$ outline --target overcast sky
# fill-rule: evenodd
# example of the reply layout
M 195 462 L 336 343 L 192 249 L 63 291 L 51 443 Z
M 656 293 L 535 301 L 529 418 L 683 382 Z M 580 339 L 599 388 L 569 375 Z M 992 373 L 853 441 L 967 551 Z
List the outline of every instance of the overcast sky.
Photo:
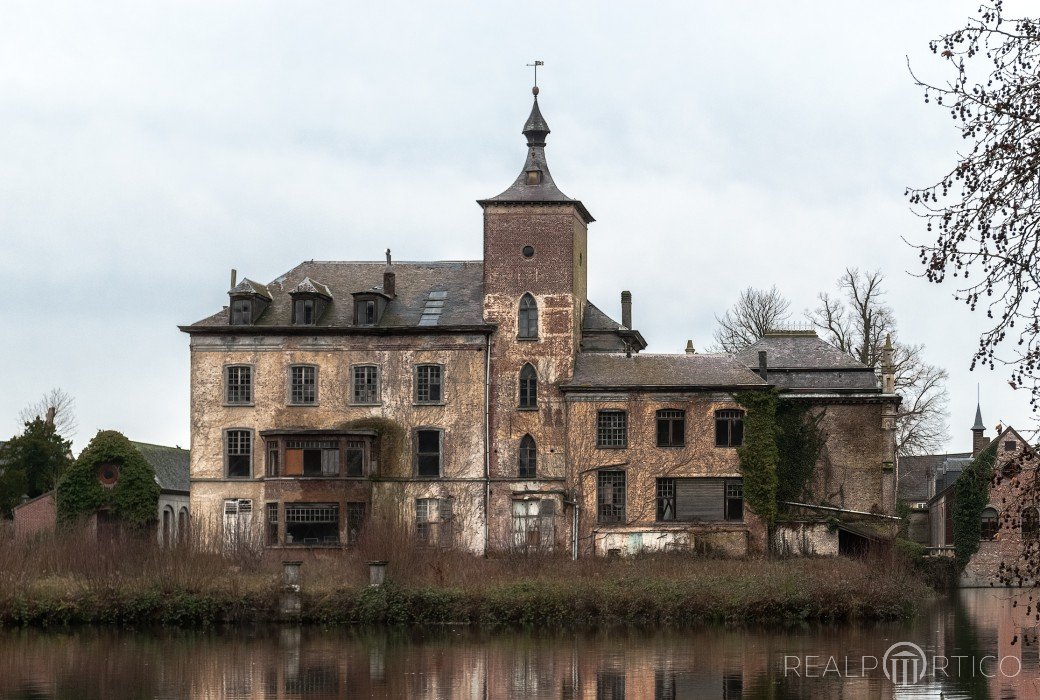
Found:
M 541 109 L 552 129 L 546 156 L 557 184 L 596 216 L 589 238 L 590 299 L 618 318 L 620 289 L 633 290 L 635 323 L 655 352 L 681 352 L 689 337 L 700 350 L 710 344 L 715 319 L 745 287 L 778 285 L 799 315 L 850 266 L 883 270 L 903 341 L 926 344 L 926 357 L 950 370 L 951 450 L 968 449 L 978 382 L 986 424 L 1030 422 L 1027 395 L 1010 390 L 1003 372 L 967 371 L 983 320 L 952 299 L 952 290 L 914 277 L 920 265 L 901 237 L 925 241 L 923 227 L 908 211 L 903 187 L 931 182 L 952 165 L 960 140 L 948 115 L 925 102 L 907 74 L 906 55 L 922 75 L 943 76 L 926 41 L 965 22 L 978 0 L 856 3 L 414 2 L 15 2 L 0 0 L 0 271 L 9 289 L 0 299 L 5 342 L 0 343 L 0 438 L 19 432 L 18 411 L 55 385 L 75 395 L 78 406 L 77 452 L 98 429 L 119 429 L 135 440 L 188 446 L 188 337 L 176 329 L 226 305 L 230 270 L 267 282 L 306 259 L 375 260 L 389 246 L 399 260 L 480 259 L 482 220 L 476 199 L 496 194 L 512 183 L 525 158 L 521 128 L 530 108 L 531 60 L 540 59 Z

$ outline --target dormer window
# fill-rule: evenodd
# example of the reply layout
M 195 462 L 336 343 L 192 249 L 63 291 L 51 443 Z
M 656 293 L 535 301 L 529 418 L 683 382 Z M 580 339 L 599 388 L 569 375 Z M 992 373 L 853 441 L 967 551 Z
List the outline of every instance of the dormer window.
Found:
M 540 184 L 542 179 L 542 172 L 539 170 L 530 170 L 526 172 L 526 184 L 532 186 Z
M 362 299 L 355 302 L 355 321 L 356 325 L 374 325 L 376 321 L 376 301 L 373 299 Z
M 244 278 L 239 284 L 229 291 L 230 300 L 229 315 L 228 321 L 230 325 L 237 326 L 253 325 L 266 310 L 271 301 L 271 296 L 266 286 Z
M 292 309 L 292 325 L 316 325 L 332 298 L 329 288 L 306 277 L 290 294 L 293 300 Z
M 252 321 L 252 299 L 246 298 L 231 299 L 231 317 L 230 321 L 231 325 L 251 325 Z
M 294 325 L 312 325 L 316 322 L 317 312 L 317 300 L 313 298 L 303 298 L 294 300 L 293 319 Z

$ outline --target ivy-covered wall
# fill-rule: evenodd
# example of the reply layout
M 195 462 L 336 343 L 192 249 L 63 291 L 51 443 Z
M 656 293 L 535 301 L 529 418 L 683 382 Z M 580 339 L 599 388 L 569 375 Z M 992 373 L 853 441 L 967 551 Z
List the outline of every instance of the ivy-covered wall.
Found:
M 998 441 L 994 440 L 990 445 L 975 457 L 965 468 L 956 481 L 954 487 L 953 520 L 953 542 L 958 566 L 962 570 L 966 567 L 970 559 L 979 549 L 981 538 L 981 515 L 987 504 L 993 475 L 993 468 L 996 460 Z
M 125 436 L 115 431 L 101 431 L 91 441 L 61 479 L 57 487 L 58 522 L 68 523 L 90 515 L 103 508 L 110 508 L 119 520 L 133 527 L 143 527 L 156 519 L 160 489 L 151 466 Z M 104 486 L 98 476 L 99 466 L 110 463 L 119 466 L 118 478 L 112 486 Z

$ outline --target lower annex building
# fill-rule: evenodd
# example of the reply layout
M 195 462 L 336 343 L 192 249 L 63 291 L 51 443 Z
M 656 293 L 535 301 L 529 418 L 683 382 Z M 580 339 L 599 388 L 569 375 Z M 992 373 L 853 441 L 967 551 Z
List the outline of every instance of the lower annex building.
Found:
M 807 331 L 769 334 L 742 354 L 648 354 L 646 340 L 632 325 L 632 297 L 622 291 L 620 323 L 587 300 L 588 227 L 594 220 L 582 202 L 560 192 L 544 159 L 548 126 L 540 111 L 536 87 L 533 107 L 524 128 L 528 156 L 516 181 L 501 194 L 483 200 L 483 261 L 421 262 L 382 262 L 306 261 L 268 284 L 232 277 L 228 307 L 181 330 L 191 335 L 191 503 L 193 520 L 225 538 L 258 537 L 270 548 L 349 548 L 373 519 L 395 519 L 431 545 L 456 546 L 477 553 L 513 548 L 567 551 L 574 556 L 693 546 L 706 539 L 733 555 L 766 548 L 766 527 L 745 503 L 736 448 L 743 442 L 743 412 L 733 394 L 774 388 L 822 413 L 827 438 L 812 485 L 813 500 L 843 510 L 892 514 L 895 502 L 894 415 L 899 402 L 888 374 L 879 375 Z

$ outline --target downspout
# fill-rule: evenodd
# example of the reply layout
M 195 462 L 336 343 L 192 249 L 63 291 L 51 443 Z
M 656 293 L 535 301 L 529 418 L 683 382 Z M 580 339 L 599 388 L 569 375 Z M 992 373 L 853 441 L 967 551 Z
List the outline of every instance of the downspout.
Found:
M 485 483 L 484 494 L 484 555 L 487 556 L 489 545 L 489 522 L 490 516 L 489 512 L 490 492 L 490 358 L 491 336 L 489 333 L 486 337 L 485 356 L 485 398 L 484 427 L 485 436 L 484 451 L 484 479 Z
M 578 533 L 580 504 L 575 498 L 574 507 L 572 529 L 572 560 L 577 560 L 578 556 Z

